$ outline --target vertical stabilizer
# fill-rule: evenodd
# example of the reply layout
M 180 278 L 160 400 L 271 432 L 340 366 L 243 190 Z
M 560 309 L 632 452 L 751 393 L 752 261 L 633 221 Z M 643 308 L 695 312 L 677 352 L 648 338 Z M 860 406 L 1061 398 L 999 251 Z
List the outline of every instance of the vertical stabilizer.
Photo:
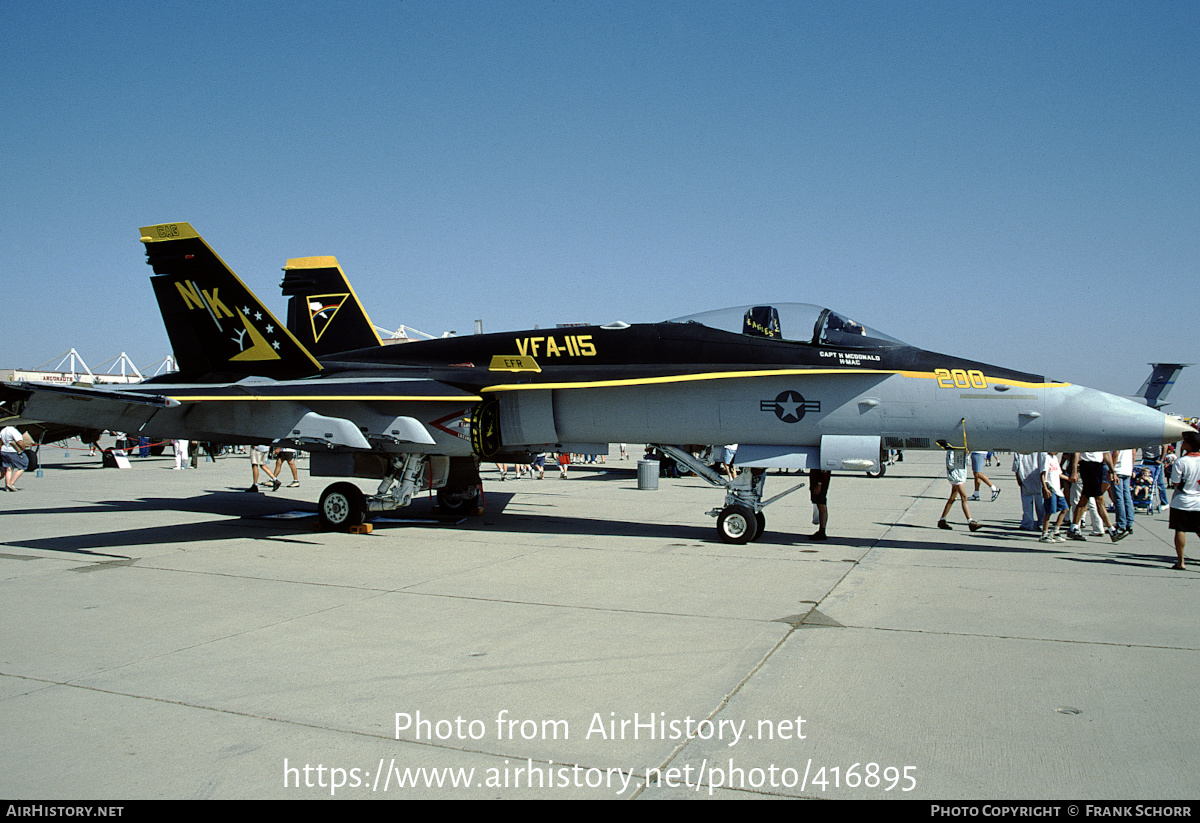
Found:
M 382 343 L 370 319 L 334 256 L 289 259 L 284 269 L 285 274 L 281 286 L 284 295 L 289 297 L 287 316 L 288 329 L 312 352 L 319 357 L 351 350 L 380 346 Z
M 151 280 L 181 375 L 193 377 L 204 375 L 231 377 L 262 376 L 277 379 L 293 378 L 321 372 L 321 365 L 290 332 L 286 329 L 188 223 L 170 223 L 140 228 L 141 240 L 146 246 L 147 261 L 155 273 Z
M 1182 369 L 1191 364 L 1158 363 L 1152 365 L 1152 372 L 1143 384 L 1137 395 L 1151 408 L 1158 408 L 1166 404 L 1166 398 Z

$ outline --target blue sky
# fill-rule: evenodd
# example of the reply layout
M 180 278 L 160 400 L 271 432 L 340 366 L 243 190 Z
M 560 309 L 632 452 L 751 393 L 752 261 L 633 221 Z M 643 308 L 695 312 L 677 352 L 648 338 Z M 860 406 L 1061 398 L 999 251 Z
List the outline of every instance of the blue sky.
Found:
M 288 257 L 336 254 L 377 324 L 469 333 L 479 318 L 488 332 L 564 322 L 650 321 L 749 302 L 798 301 L 830 306 L 915 345 L 1121 393 L 1137 390 L 1152 360 L 1197 362 L 1190 294 L 1200 268 L 1200 4 L 1192 2 L 711 2 L 71 3 L 49 6 L 2 0 L 4 61 L 0 98 L 0 238 L 7 262 L 1 281 L 10 299 L 0 366 L 32 367 L 74 346 L 94 365 L 125 350 L 142 366 L 168 354 L 136 228 L 186 219 L 279 315 L 281 266 Z M 1200 364 L 1180 378 L 1172 411 L 1200 414 Z

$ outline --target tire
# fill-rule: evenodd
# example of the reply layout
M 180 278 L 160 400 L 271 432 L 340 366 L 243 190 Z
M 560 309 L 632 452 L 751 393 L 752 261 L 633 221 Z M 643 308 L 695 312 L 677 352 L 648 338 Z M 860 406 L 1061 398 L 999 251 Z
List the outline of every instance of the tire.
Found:
M 765 532 L 765 515 L 760 511 L 755 513 L 756 530 L 754 535 L 751 539 L 751 542 L 759 540 Z
M 866 471 L 866 475 L 869 477 L 876 478 L 884 476 L 886 472 L 886 464 L 881 462 L 873 468 Z
M 442 489 L 437 490 L 437 504 L 443 514 L 451 516 L 465 516 L 471 514 L 477 506 L 478 498 L 478 486 L 458 490 Z
M 318 516 L 323 529 L 346 531 L 365 522 L 366 504 L 362 491 L 352 483 L 341 482 L 330 485 L 322 492 L 318 507 Z
M 720 538 L 724 542 L 732 544 L 744 544 L 749 542 L 756 536 L 758 523 L 755 512 L 745 506 L 736 504 L 724 509 L 718 517 L 717 527 Z

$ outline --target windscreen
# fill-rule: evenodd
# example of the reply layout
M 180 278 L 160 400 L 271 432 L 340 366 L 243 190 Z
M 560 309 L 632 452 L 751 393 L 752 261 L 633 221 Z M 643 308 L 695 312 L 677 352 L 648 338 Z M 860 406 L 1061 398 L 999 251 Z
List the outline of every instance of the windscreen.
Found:
M 685 323 L 692 322 L 735 333 L 769 337 L 803 343 L 851 348 L 874 348 L 882 346 L 905 346 L 904 342 L 862 324 L 847 316 L 819 306 L 800 303 L 780 303 L 767 305 L 734 307 L 675 318 L 669 322 Z

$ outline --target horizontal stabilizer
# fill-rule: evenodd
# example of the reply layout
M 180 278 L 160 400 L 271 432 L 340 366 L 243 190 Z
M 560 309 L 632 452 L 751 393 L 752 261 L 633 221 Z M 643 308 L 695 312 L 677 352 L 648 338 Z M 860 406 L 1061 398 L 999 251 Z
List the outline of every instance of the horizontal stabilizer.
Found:
M 81 402 L 90 402 L 94 400 L 112 401 L 166 408 L 178 406 L 179 402 L 168 396 L 84 386 L 68 386 L 53 384 L 22 382 L 5 382 L 4 387 L 20 392 L 33 392 L 67 396 Z
M 48 385 L 36 383 L 5 383 L 6 389 L 30 393 L 21 403 L 21 418 L 28 421 L 54 423 L 87 430 L 100 429 L 129 432 L 138 432 L 161 410 L 178 407 L 180 403 L 174 399 L 166 396 L 89 387 Z

